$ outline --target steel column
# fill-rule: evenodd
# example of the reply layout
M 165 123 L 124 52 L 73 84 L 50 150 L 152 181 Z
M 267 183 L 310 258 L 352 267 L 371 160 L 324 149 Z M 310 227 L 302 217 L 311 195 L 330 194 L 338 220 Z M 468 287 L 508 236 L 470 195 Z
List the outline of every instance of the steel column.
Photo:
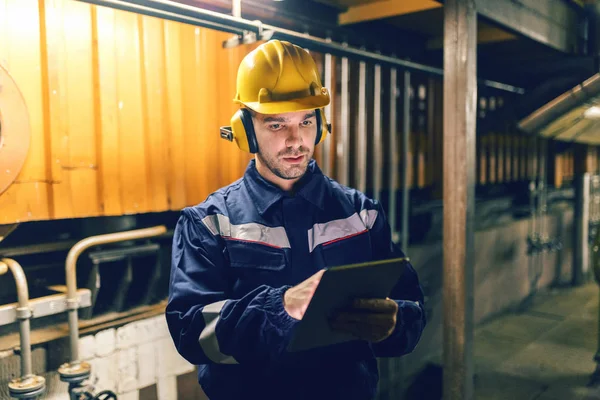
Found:
M 355 152 L 355 159 L 354 166 L 356 185 L 356 189 L 364 193 L 366 192 L 367 180 L 367 126 L 366 93 L 367 79 L 366 72 L 367 68 L 366 63 L 361 61 L 359 64 L 359 85 L 358 108 L 358 121 L 357 138 Z
M 476 69 L 477 17 L 474 0 L 446 0 L 444 8 L 444 68 L 443 183 L 443 271 L 444 347 L 443 399 L 448 400 L 473 400 L 473 327 L 473 291 L 474 263 L 473 250 L 474 234 L 473 230 L 476 141 L 476 106 L 477 92 Z
M 390 68 L 390 95 L 389 99 L 390 109 L 389 145 L 388 150 L 390 153 L 390 158 L 391 170 L 389 176 L 389 209 L 388 213 L 390 226 L 393 240 L 397 239 L 396 209 L 397 205 L 397 193 L 398 171 L 399 163 L 398 156 L 397 133 L 397 96 L 398 92 L 397 83 L 397 68 Z
M 374 123 L 373 130 L 373 155 L 373 198 L 376 200 L 380 200 L 380 195 L 382 183 L 383 158 L 382 139 L 381 91 L 381 66 L 377 63 L 374 67 L 374 104 L 373 111 L 374 115 L 373 122 Z

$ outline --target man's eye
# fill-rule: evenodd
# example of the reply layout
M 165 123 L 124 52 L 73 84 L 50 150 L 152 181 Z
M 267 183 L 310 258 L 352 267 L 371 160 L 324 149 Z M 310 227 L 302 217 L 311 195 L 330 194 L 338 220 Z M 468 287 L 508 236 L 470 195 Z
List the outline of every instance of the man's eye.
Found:
M 302 122 L 303 127 L 304 126 L 308 126 L 312 125 L 312 121 L 308 120 L 306 120 Z
M 281 125 L 279 124 L 273 124 L 268 127 L 272 130 L 277 130 L 281 128 Z

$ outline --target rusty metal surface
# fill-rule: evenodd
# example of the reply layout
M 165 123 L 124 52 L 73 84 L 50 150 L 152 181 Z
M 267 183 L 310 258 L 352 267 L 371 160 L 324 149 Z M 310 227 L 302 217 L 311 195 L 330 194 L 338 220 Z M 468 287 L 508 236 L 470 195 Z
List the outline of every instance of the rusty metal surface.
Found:
M 474 0 L 449 0 L 445 2 L 444 41 L 444 134 L 443 175 L 444 179 L 443 196 L 444 203 L 443 218 L 443 261 L 444 357 L 443 399 L 448 400 L 473 399 L 473 313 L 474 309 L 473 300 L 474 263 L 473 250 L 474 235 L 473 228 L 475 167 L 476 101 L 477 96 L 476 63 L 477 17 Z

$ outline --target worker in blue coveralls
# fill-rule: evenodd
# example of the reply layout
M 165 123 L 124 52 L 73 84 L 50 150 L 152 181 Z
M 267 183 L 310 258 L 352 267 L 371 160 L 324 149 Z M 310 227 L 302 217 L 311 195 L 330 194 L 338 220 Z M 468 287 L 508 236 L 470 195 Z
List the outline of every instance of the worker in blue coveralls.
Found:
M 241 149 L 255 154 L 241 179 L 215 192 L 200 204 L 183 210 L 174 232 L 170 289 L 166 317 L 171 335 L 180 354 L 199 369 L 198 377 L 200 385 L 211 400 L 238 399 L 323 399 L 366 400 L 375 398 L 379 377 L 376 357 L 398 357 L 413 351 L 419 340 L 426 323 L 423 305 L 423 295 L 416 272 L 410 265 L 392 291 L 391 299 L 359 299 L 332 317 L 331 328 L 354 334 L 357 340 L 298 352 L 287 352 L 286 348 L 307 307 L 325 269 L 334 266 L 404 256 L 392 243 L 390 228 L 380 204 L 354 189 L 342 185 L 323 174 L 312 157 L 316 145 L 324 140 L 329 130 L 323 109 L 330 101 L 329 91 L 322 86 L 315 62 L 306 50 L 285 41 L 272 40 L 262 44 L 244 58 L 238 69 L 236 102 L 241 106 L 232 118 L 230 129 L 222 128 L 220 134 L 236 142 Z

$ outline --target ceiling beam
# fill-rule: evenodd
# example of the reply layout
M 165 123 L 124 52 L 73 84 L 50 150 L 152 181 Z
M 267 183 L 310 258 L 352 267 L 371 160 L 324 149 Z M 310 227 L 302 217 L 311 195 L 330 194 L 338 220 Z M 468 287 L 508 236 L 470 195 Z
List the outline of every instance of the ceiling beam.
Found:
M 577 11 L 574 6 L 564 1 L 548 0 L 476 0 L 476 6 L 478 14 L 518 34 L 563 52 L 581 54 L 585 45 L 585 38 L 583 29 L 585 16 Z
M 478 27 L 477 37 L 477 41 L 478 45 L 483 44 L 487 44 L 519 39 L 517 35 L 506 31 L 496 27 L 490 26 L 483 26 L 480 23 Z M 443 37 L 437 37 L 428 40 L 426 44 L 427 50 L 439 50 L 443 48 L 443 44 L 444 40 Z
M 442 4 L 433 0 L 383 0 L 351 7 L 346 11 L 339 14 L 338 21 L 340 25 L 345 25 L 381 19 L 437 8 L 442 7 Z

